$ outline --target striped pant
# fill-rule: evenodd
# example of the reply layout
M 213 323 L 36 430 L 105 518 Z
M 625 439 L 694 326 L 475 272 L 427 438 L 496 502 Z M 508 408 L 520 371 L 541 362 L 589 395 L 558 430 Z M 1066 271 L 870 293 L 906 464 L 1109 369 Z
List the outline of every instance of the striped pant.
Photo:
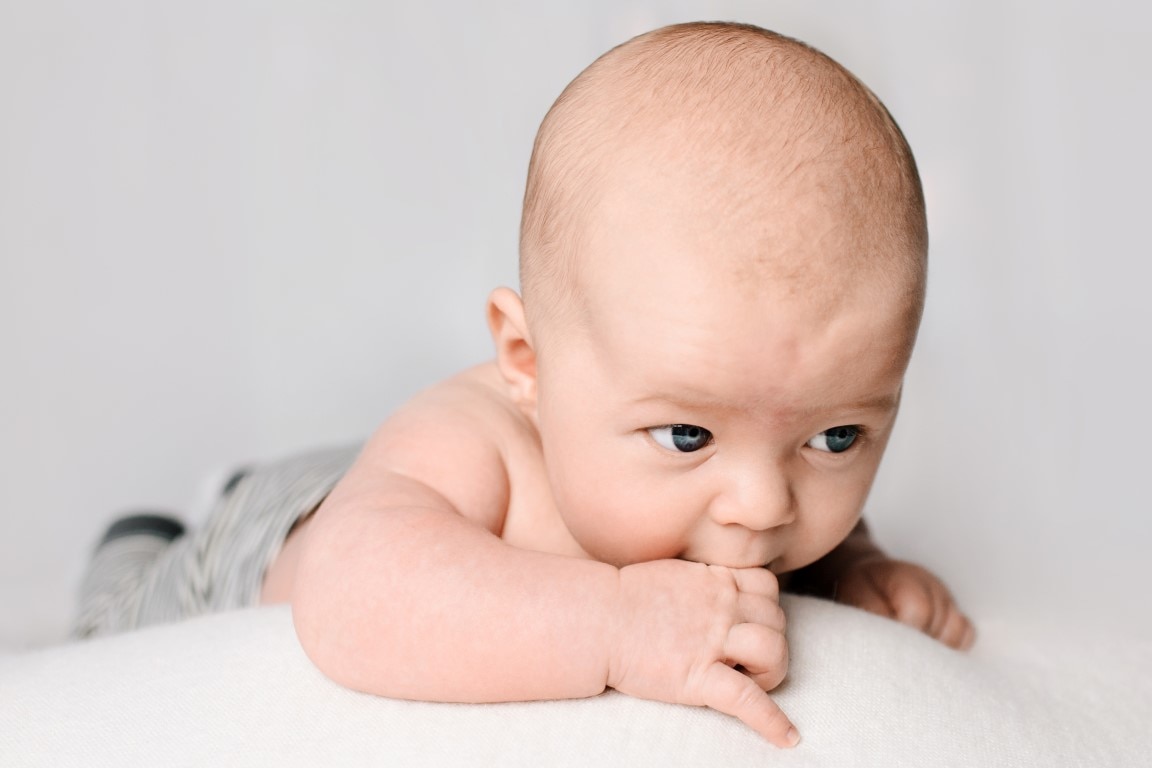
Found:
M 130 518 L 113 525 L 94 554 L 81 585 L 78 614 L 72 633 L 78 638 L 109 634 L 151 624 L 175 621 L 205 613 L 257 605 L 265 575 L 295 524 L 319 505 L 352 464 L 360 446 L 315 451 L 253 468 L 237 475 L 218 496 L 202 528 L 186 533 L 178 522 L 159 518 Z

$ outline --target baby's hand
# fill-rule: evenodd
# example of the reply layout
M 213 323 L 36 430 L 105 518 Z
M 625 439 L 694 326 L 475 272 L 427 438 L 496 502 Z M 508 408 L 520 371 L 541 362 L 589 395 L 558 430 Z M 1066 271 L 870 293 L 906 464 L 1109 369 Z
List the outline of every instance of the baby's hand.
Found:
M 786 674 L 788 661 L 784 615 L 778 603 L 779 593 L 775 576 L 765 568 L 734 569 L 676 560 L 661 560 L 627 566 L 620 571 L 620 599 L 611 650 L 608 686 L 640 698 L 708 707 L 735 716 L 779 747 L 793 747 L 800 738 L 788 718 L 764 691 L 777 687 Z
M 894 619 L 918 629 L 954 648 L 969 649 L 975 640 L 974 626 L 959 609 L 945 585 L 934 574 L 915 564 L 880 556 L 862 560 L 848 567 L 839 577 L 834 597 L 836 601 L 855 606 Z

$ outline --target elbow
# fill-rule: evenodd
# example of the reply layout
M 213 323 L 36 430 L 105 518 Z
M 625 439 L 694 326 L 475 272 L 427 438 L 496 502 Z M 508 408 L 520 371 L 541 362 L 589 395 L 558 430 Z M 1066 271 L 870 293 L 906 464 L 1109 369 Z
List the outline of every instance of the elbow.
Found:
M 364 630 L 356 631 L 356 612 L 349 610 L 341 596 L 325 578 L 325 568 L 315 569 L 305 556 L 296 575 L 290 599 L 292 621 L 299 645 L 307 657 L 326 677 L 343 686 L 365 691 L 364 683 L 359 678 L 357 665 L 364 656 L 358 638 Z
M 361 639 L 364 629 L 355 627 L 351 617 L 339 610 L 321 596 L 311 593 L 307 590 L 296 590 L 291 603 L 292 620 L 299 644 L 307 657 L 322 674 L 339 685 L 359 691 L 386 695 L 385 691 L 376 690 L 371 681 L 371 658 Z
M 312 591 L 298 586 L 294 589 L 291 601 L 291 612 L 293 624 L 298 641 L 306 656 L 325 676 L 342 685 L 348 686 L 347 671 L 338 663 L 340 654 L 334 646 L 331 634 L 323 630 L 330 625 L 331 616 L 327 615 L 323 602 L 316 599 Z

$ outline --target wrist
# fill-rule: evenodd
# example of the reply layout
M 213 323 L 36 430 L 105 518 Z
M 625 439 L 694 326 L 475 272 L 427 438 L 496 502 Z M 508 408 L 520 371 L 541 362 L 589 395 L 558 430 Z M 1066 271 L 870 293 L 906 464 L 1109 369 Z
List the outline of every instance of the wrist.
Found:
M 623 602 L 623 579 L 622 568 L 615 568 L 614 590 L 607 604 L 608 610 L 606 621 L 606 630 L 601 636 L 603 640 L 602 654 L 604 675 L 604 688 L 614 688 L 619 675 L 617 655 L 625 632 L 623 610 L 622 606 Z

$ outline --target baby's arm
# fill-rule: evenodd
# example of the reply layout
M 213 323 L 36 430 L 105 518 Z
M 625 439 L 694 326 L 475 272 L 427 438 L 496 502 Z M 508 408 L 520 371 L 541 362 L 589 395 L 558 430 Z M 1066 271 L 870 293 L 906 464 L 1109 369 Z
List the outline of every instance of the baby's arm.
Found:
M 618 568 L 599 562 L 526 550 L 508 545 L 497 536 L 508 504 L 509 487 L 500 448 L 500 428 L 475 415 L 465 386 L 426 396 L 399 413 L 370 441 L 354 467 L 317 512 L 304 537 L 292 596 L 293 616 L 303 648 L 322 671 L 347 687 L 398 698 L 473 702 L 587 697 L 611 687 L 640 697 L 707 706 L 735 715 L 780 747 L 795 743 L 791 723 L 762 689 L 776 686 L 786 670 L 786 651 L 774 577 L 764 569 L 728 569 L 678 561 L 659 561 Z
M 866 525 L 862 519 L 845 541 L 823 558 L 791 575 L 790 585 L 797 591 L 822 596 L 900 621 L 916 628 L 954 648 L 967 649 L 974 643 L 975 630 L 968 618 L 960 610 L 948 589 L 938 577 L 919 565 L 889 558 L 871 539 Z

